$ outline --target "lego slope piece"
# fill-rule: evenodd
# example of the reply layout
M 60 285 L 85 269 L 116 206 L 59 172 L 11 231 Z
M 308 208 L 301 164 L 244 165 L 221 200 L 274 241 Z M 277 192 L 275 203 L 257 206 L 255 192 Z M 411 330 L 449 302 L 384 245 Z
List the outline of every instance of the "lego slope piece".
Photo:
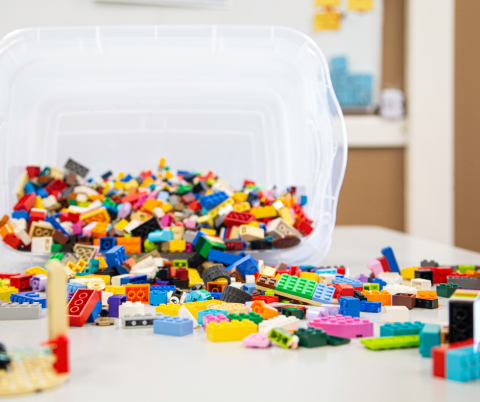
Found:
M 21 304 L 15 303 L 10 304 L 0 304 L 0 321 L 5 320 L 24 320 L 39 319 L 41 315 L 42 308 L 39 303 L 32 303 L 34 304 L 26 303 Z
M 336 316 L 318 318 L 309 322 L 308 325 L 311 327 L 323 329 L 327 334 L 344 338 L 369 337 L 373 336 L 373 323 L 366 319 L 354 318 L 347 316 L 338 315 Z
M 420 343 L 419 335 L 405 335 L 407 336 L 402 336 L 386 337 L 378 338 L 362 339 L 361 342 L 366 348 L 373 350 L 383 350 L 403 348 L 418 347 Z
M 253 348 L 266 348 L 270 346 L 271 345 L 271 341 L 265 336 L 261 334 L 255 333 L 248 335 L 247 337 L 242 340 L 242 342 L 246 347 Z
M 211 322 L 207 325 L 206 330 L 208 339 L 214 342 L 239 341 L 242 340 L 249 335 L 257 332 L 257 325 L 249 320 L 244 320 L 242 321 L 233 321 L 229 322 L 223 321 L 219 323 L 217 322 Z

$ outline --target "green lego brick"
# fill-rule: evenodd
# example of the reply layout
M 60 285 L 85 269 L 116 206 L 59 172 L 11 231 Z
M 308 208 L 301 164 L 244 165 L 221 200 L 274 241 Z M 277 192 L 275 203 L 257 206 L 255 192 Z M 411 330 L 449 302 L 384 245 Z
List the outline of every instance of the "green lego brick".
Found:
M 61 252 L 62 248 L 62 245 L 60 244 L 52 244 L 51 248 L 51 252 L 54 253 L 56 253 Z
M 288 331 L 281 328 L 272 328 L 269 333 L 268 338 L 274 343 L 286 349 L 291 347 L 295 348 L 298 341 L 298 337 Z
M 115 208 L 116 208 L 116 204 L 117 205 L 111 198 L 107 197 L 108 198 L 105 198 L 102 204 L 105 205 L 111 206 Z
M 209 292 L 205 289 L 200 289 L 199 291 L 205 294 L 207 298 L 207 300 L 212 300 L 212 297 L 210 292 Z
M 183 195 L 184 194 L 192 191 L 193 189 L 191 185 L 190 184 L 186 184 L 184 185 L 179 185 L 177 189 L 177 191 L 179 195 Z
M 265 291 L 265 296 L 275 296 L 275 294 L 273 290 L 269 290 Z
M 380 285 L 377 283 L 364 283 L 363 285 L 363 289 L 369 291 L 376 290 L 380 291 Z
M 305 329 L 300 329 L 294 332 L 295 335 L 299 337 L 299 346 L 309 348 L 325 346 L 328 344 L 328 335 L 323 330 L 310 327 L 311 328 Z
M 292 307 L 283 307 L 282 310 L 282 314 L 288 317 L 289 316 L 293 316 L 299 318 L 300 320 L 304 318 L 304 313 L 302 309 L 300 309 Z
M 77 204 L 76 200 L 72 199 L 69 199 L 68 201 L 69 205 L 71 205 L 76 206 Z
M 173 267 L 177 268 L 178 267 L 188 268 L 188 260 L 173 260 L 172 263 Z
M 282 274 L 275 287 L 275 291 L 281 291 L 285 293 L 290 294 L 307 299 L 311 300 L 315 291 L 317 284 L 314 280 L 308 280 L 304 278 L 300 278 L 295 276 L 291 276 L 287 274 Z
M 246 319 L 251 321 L 258 325 L 260 323 L 265 319 L 260 315 L 259 314 L 254 312 L 249 312 L 251 313 L 244 313 L 236 314 L 232 313 L 228 314 L 228 319 L 229 317 L 230 321 L 234 320 L 238 320 L 240 321 Z
M 470 270 L 475 271 L 475 266 L 473 265 L 459 265 L 458 268 L 458 272 L 462 273 L 466 273 L 466 271 Z
M 211 249 L 215 249 L 217 250 L 224 251 L 226 250 L 226 246 L 224 244 L 210 240 L 208 237 L 204 236 L 200 236 L 197 241 L 194 247 L 194 250 L 198 252 L 200 255 L 206 259 L 208 258 L 208 255 Z
M 419 335 L 407 335 L 405 336 L 399 336 L 376 338 L 362 339 L 361 342 L 366 348 L 373 350 L 385 350 L 392 349 L 405 348 L 420 347 L 420 340 Z
M 448 284 L 442 283 L 437 285 L 436 292 L 437 290 L 437 296 L 446 298 L 450 298 L 452 296 L 456 289 L 460 288 L 460 285 L 456 284 Z
M 144 245 L 144 249 L 146 253 L 159 249 L 159 245 L 155 243 L 148 241 L 148 239 L 146 239 L 143 244 Z
M 329 335 L 328 340 L 328 345 L 335 346 L 344 345 L 350 343 L 350 339 L 346 338 L 343 338 Z

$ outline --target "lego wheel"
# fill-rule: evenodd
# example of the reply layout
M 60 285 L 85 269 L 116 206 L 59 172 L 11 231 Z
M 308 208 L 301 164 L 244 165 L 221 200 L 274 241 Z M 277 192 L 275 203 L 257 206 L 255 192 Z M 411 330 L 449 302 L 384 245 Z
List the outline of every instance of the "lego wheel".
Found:
M 222 295 L 220 299 L 222 301 L 234 303 L 244 303 L 252 300 L 252 296 L 249 294 L 241 290 L 231 286 L 226 286 L 223 290 L 223 291 Z
M 211 267 L 205 270 L 202 276 L 202 278 L 205 284 L 214 281 L 218 279 L 223 278 L 227 279 L 229 285 L 231 283 L 231 279 L 226 269 L 223 265 L 219 264 L 217 265 L 211 266 Z

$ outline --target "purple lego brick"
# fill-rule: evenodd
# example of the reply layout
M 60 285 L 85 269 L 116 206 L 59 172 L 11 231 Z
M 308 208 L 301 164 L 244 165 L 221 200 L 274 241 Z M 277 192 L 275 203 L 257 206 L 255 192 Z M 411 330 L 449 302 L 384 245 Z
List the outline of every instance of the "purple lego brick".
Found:
M 215 315 L 211 314 L 207 314 L 203 319 L 203 328 L 205 332 L 206 330 L 206 325 L 210 322 L 214 321 L 215 322 L 219 322 L 223 321 L 230 322 L 230 318 L 229 320 L 224 314 L 219 314 Z
M 310 308 L 307 310 L 306 319 L 309 321 L 322 317 L 327 317 L 337 315 L 339 314 L 340 306 L 341 305 L 323 305 L 320 307 Z
M 243 344 L 247 347 L 252 348 L 266 348 L 270 346 L 271 342 L 268 338 L 263 335 L 259 333 L 253 333 L 248 336 L 242 340 Z
M 107 301 L 108 303 L 108 309 L 109 317 L 119 317 L 119 306 L 127 301 L 127 296 L 125 295 L 114 295 L 110 297 L 109 297 Z
M 373 336 L 373 323 L 368 320 L 359 318 L 354 318 L 347 316 L 338 315 L 336 316 L 318 318 L 309 322 L 309 327 L 319 328 L 323 329 L 327 334 L 344 338 L 369 337 Z
M 46 275 L 41 274 L 37 274 L 30 278 L 30 286 L 32 289 L 32 291 L 37 292 L 44 291 L 46 287 L 47 279 Z
M 368 281 L 368 276 L 367 276 L 362 273 L 362 274 L 359 275 L 355 277 L 356 280 L 361 282 L 363 283 L 367 283 Z
M 155 281 L 156 285 L 161 286 L 168 286 L 170 283 L 170 281 L 165 281 L 157 280 Z

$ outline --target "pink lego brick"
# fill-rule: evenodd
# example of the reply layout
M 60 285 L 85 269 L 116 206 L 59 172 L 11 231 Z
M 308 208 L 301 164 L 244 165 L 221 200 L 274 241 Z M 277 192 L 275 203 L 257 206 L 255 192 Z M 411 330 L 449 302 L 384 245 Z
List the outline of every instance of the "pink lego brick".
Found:
M 372 272 L 375 276 L 376 278 L 380 273 L 384 272 L 382 265 L 378 259 L 373 259 L 375 260 L 371 260 L 366 263 L 367 266 Z
M 223 314 L 219 314 L 215 315 L 211 314 L 207 314 L 203 319 L 203 328 L 205 332 L 206 328 L 206 327 L 208 323 L 213 321 L 216 322 L 220 322 L 224 321 L 229 322 L 231 321 Z
M 243 344 L 247 347 L 254 348 L 266 348 L 270 346 L 271 345 L 271 341 L 265 336 L 259 333 L 253 333 L 248 336 L 242 340 Z
M 124 202 L 119 210 L 118 215 L 122 219 L 127 217 L 130 215 L 132 208 L 132 204 L 128 202 L 125 203 Z
M 91 223 L 85 226 L 82 231 L 82 236 L 85 237 L 90 237 L 92 236 L 92 232 L 95 227 L 97 223 L 98 222 L 91 222 Z
M 72 224 L 72 227 L 73 235 L 81 235 L 82 233 L 82 229 L 83 221 L 80 220 Z
M 172 224 L 173 220 L 173 217 L 169 214 L 165 214 L 160 220 L 161 227 L 163 228 L 168 227 Z
M 366 319 L 354 318 L 347 316 L 338 315 L 334 316 L 317 318 L 311 321 L 307 324 L 311 327 L 323 329 L 327 334 L 345 338 L 368 337 L 373 336 L 373 323 Z
M 187 252 L 191 252 L 193 251 L 193 247 L 191 243 L 188 243 L 187 242 L 185 251 Z
M 146 194 L 142 194 L 138 199 L 136 203 L 136 207 L 139 208 L 144 204 L 149 197 L 149 193 L 144 193 Z
M 183 220 L 183 223 L 186 229 L 195 229 L 196 227 L 196 222 L 193 220 L 187 218 Z

